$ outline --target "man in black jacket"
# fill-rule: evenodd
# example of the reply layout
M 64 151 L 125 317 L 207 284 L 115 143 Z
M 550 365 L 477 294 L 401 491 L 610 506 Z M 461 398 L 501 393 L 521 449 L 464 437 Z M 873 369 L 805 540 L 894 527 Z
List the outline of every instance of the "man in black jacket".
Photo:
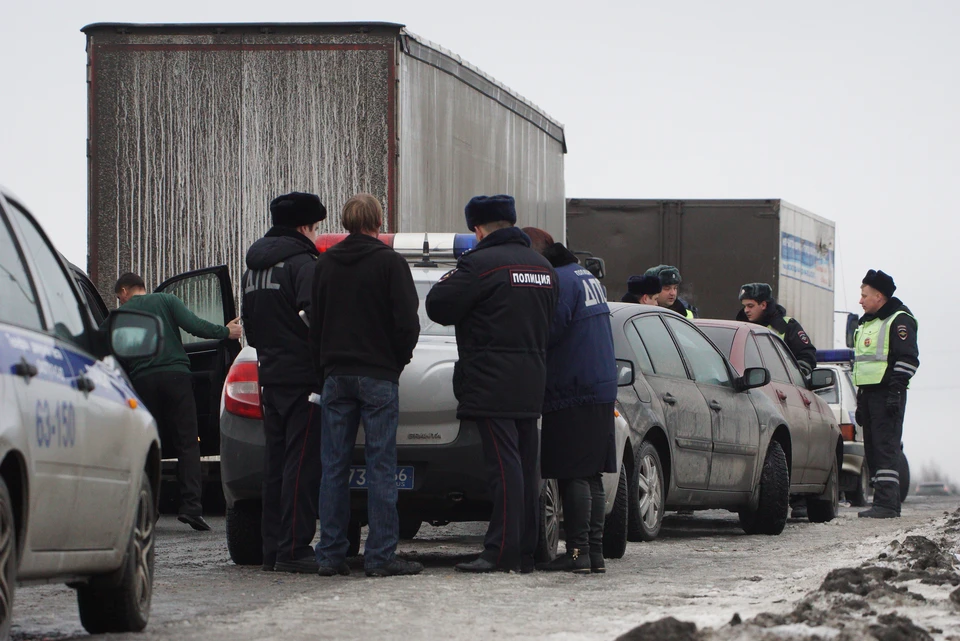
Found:
M 316 265 L 310 319 L 310 346 L 317 375 L 323 382 L 323 439 L 320 451 L 324 469 L 320 493 L 321 537 L 316 549 L 321 576 L 347 575 L 350 571 L 344 560 L 348 548 L 347 529 L 350 517 L 349 479 L 352 455 L 361 418 L 364 426 L 369 534 L 365 543 L 364 564 L 367 577 L 417 574 L 423 565 L 395 557 L 399 528 L 396 479 L 396 442 L 399 417 L 398 378 L 410 360 L 419 338 L 418 296 L 407 261 L 378 239 L 383 216 L 380 202 L 371 194 L 358 194 L 345 204 L 341 222 L 350 235 L 321 255 Z
M 742 307 L 737 316 L 737 320 L 750 322 L 767 327 L 778 334 L 795 358 L 804 378 L 809 378 L 816 365 L 816 350 L 809 337 L 797 320 L 787 316 L 785 308 L 777 303 L 773 297 L 771 285 L 764 283 L 751 283 L 741 286 L 739 297 Z
M 457 570 L 469 572 L 532 571 L 538 531 L 539 491 L 537 420 L 541 413 L 546 381 L 546 351 L 551 320 L 558 297 L 557 277 L 548 260 L 530 248 L 530 239 L 517 227 L 514 198 L 504 195 L 474 197 L 465 208 L 467 227 L 477 235 L 478 246 L 460 258 L 456 268 L 443 277 L 431 290 L 426 301 L 426 312 L 435 323 L 455 325 L 459 356 L 454 373 L 453 385 L 458 402 L 458 419 L 476 421 L 482 438 L 493 510 L 482 553 L 475 561 L 456 565 Z
M 894 294 L 896 286 L 892 278 L 883 272 L 870 269 L 862 281 L 860 303 L 865 313 L 860 319 L 855 341 L 854 384 L 858 387 L 856 421 L 864 427 L 864 446 L 868 467 L 873 475 L 875 492 L 871 509 L 857 513 L 860 518 L 895 518 L 900 516 L 901 500 L 899 472 L 903 423 L 909 382 L 920 366 L 917 339 L 918 323 L 912 313 Z
M 311 285 L 317 253 L 315 245 L 319 224 L 326 216 L 326 210 L 317 195 L 295 192 L 275 198 L 270 205 L 273 227 L 247 251 L 243 287 L 242 319 L 247 342 L 257 350 L 265 434 L 266 438 L 262 506 L 263 570 L 315 573 L 318 567 L 311 545 L 316 529 L 320 476 L 320 412 L 307 398 L 320 388 L 309 354 L 307 326 L 298 314 L 302 311 L 309 313 Z

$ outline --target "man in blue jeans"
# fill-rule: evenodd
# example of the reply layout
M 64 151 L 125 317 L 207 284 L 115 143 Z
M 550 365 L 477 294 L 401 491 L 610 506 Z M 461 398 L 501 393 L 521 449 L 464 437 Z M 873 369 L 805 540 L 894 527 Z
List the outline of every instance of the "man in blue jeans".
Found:
M 403 369 L 410 361 L 419 337 L 418 297 L 407 261 L 377 238 L 382 224 L 382 206 L 374 196 L 360 193 L 345 204 L 341 221 L 349 236 L 320 256 L 315 267 L 310 317 L 310 349 L 319 378 L 323 381 L 322 394 L 321 482 L 319 512 L 321 535 L 316 551 L 320 576 L 348 575 L 350 571 L 345 561 L 348 546 L 347 529 L 350 518 L 349 476 L 353 449 L 361 419 L 364 426 L 369 535 L 363 552 L 366 576 L 388 576 L 418 574 L 423 565 L 396 557 L 399 529 L 396 480 L 396 436 L 399 418 L 398 380 Z

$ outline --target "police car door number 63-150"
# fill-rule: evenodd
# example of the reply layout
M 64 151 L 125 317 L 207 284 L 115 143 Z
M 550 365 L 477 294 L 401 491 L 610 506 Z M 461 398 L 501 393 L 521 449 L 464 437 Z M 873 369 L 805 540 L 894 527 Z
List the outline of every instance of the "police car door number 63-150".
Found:
M 48 400 L 38 400 L 36 404 L 36 437 L 38 446 L 43 448 L 52 447 L 61 447 L 70 448 L 74 446 L 76 441 L 76 415 L 74 406 L 71 402 L 55 401 L 51 404 Z

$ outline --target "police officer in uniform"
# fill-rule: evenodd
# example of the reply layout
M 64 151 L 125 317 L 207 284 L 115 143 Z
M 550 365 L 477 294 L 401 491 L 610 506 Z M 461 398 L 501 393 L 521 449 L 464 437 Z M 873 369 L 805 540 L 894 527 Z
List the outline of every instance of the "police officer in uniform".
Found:
M 493 509 L 482 552 L 475 561 L 458 564 L 455 569 L 466 572 L 532 571 L 538 534 L 539 488 L 537 422 L 543 405 L 546 377 L 546 355 L 550 326 L 558 295 L 556 273 L 546 259 L 530 248 L 530 240 L 515 224 L 517 219 L 514 198 L 506 195 L 473 197 L 465 208 L 467 227 L 477 235 L 478 245 L 459 259 L 456 267 L 433 286 L 425 301 L 428 318 L 442 325 L 455 325 L 459 359 L 455 367 L 453 383 L 458 403 L 458 418 L 476 422 L 482 440 Z
M 767 327 L 778 334 L 795 358 L 805 379 L 809 377 L 816 365 L 816 349 L 809 337 L 797 320 L 786 315 L 786 310 L 773 298 L 771 285 L 765 283 L 752 283 L 741 286 L 739 297 L 742 307 L 735 320 L 749 322 Z
M 635 275 L 628 278 L 627 284 L 628 290 L 626 294 L 622 297 L 621 302 L 651 305 L 657 306 L 659 304 L 658 300 L 662 289 L 659 277 L 651 274 L 645 274 L 643 275 Z
M 242 319 L 247 342 L 257 350 L 266 441 L 262 504 L 263 569 L 316 574 L 318 566 L 311 544 L 316 531 L 320 478 L 320 407 L 308 401 L 309 394 L 321 391 L 308 346 L 308 326 L 298 313 L 302 311 L 309 315 L 313 275 L 318 253 L 315 245 L 319 224 L 326 216 L 326 210 L 317 194 L 293 192 L 275 198 L 270 204 L 273 227 L 247 251 L 243 288 Z
M 660 280 L 661 290 L 658 299 L 658 305 L 670 309 L 690 320 L 699 317 L 698 310 L 683 299 L 679 297 L 679 285 L 683 281 L 677 267 L 666 265 L 659 265 L 646 270 L 645 275 L 657 276 Z
M 883 272 L 871 269 L 862 280 L 860 304 L 865 313 L 860 319 L 855 341 L 854 384 L 858 387 L 856 419 L 864 428 L 864 444 L 868 467 L 874 473 L 874 491 L 873 506 L 857 515 L 866 518 L 894 518 L 900 516 L 900 494 L 898 466 L 901 454 L 902 428 L 909 382 L 919 367 L 919 352 L 917 342 L 917 321 L 910 311 L 894 294 L 896 286 L 892 278 Z

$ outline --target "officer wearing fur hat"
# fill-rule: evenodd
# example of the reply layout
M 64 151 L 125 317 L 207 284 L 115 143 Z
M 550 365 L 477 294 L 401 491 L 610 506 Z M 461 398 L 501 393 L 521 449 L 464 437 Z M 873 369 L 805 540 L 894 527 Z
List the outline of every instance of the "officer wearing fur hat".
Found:
M 539 447 L 537 425 L 545 396 L 547 348 L 551 322 L 558 299 L 557 276 L 549 261 L 531 248 L 530 238 L 515 226 L 517 218 L 514 199 L 507 195 L 473 197 L 465 207 L 466 223 L 480 241 L 474 249 L 460 257 L 456 268 L 441 278 L 428 294 L 425 305 L 429 319 L 443 325 L 455 325 L 459 357 L 453 376 L 454 391 L 458 401 L 458 418 L 476 423 L 482 441 L 493 508 L 482 552 L 476 560 L 455 566 L 463 572 L 532 571 L 538 532 L 540 481 L 538 467 Z
M 652 305 L 656 306 L 662 289 L 659 277 L 651 274 L 645 274 L 641 276 L 635 275 L 628 278 L 627 284 L 628 292 L 622 297 L 621 302 L 625 302 Z
M 661 288 L 657 303 L 662 307 L 670 309 L 690 320 L 699 317 L 698 310 L 686 301 L 679 297 L 679 285 L 683 281 L 677 267 L 666 265 L 658 265 L 647 270 L 644 274 L 659 277 Z
M 309 314 L 314 267 L 318 254 L 315 244 L 320 221 L 326 219 L 326 209 L 316 194 L 293 192 L 275 198 L 270 204 L 273 225 L 262 238 L 253 243 L 246 255 L 246 271 L 243 277 L 242 319 L 247 342 L 257 350 L 266 443 L 262 504 L 263 569 L 317 574 L 318 567 L 311 544 L 316 531 L 320 477 L 320 410 L 308 401 L 309 394 L 321 391 L 308 346 L 308 328 L 299 315 L 300 310 Z
M 857 516 L 868 518 L 894 518 L 900 516 L 899 462 L 901 453 L 902 428 L 909 382 L 919 367 L 919 352 L 917 342 L 917 321 L 910 311 L 894 294 L 896 286 L 892 278 L 883 272 L 871 269 L 862 280 L 860 304 L 865 313 L 860 319 L 855 341 L 854 384 L 858 387 L 856 419 L 864 428 L 864 445 L 868 468 L 873 472 L 874 494 L 872 507 Z
M 742 321 L 747 321 L 767 327 L 779 335 L 795 358 L 805 378 L 809 377 L 816 365 L 816 350 L 809 337 L 797 320 L 786 315 L 786 309 L 777 303 L 772 294 L 772 289 L 768 283 L 751 283 L 741 286 L 739 297 L 742 307 L 735 319 Z

